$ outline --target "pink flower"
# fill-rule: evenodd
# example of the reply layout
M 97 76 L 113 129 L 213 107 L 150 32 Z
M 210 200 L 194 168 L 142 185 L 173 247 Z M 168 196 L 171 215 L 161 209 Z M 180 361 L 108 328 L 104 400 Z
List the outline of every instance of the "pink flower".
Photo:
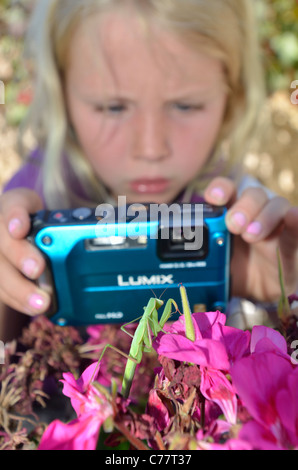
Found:
M 163 335 L 159 341 L 159 345 L 156 349 L 158 353 L 175 360 L 192 363 L 204 366 L 208 366 L 225 370 L 229 369 L 229 363 L 227 354 L 224 345 L 217 341 L 209 339 L 203 339 L 198 342 L 193 342 L 183 336 L 170 334 L 168 335 Z
M 66 424 L 58 420 L 53 421 L 47 428 L 42 437 L 38 450 L 95 450 L 96 448 L 100 426 L 90 415 L 87 419 L 78 419 Z
M 197 450 L 252 450 L 252 446 L 249 442 L 242 440 L 238 438 L 232 438 L 227 439 L 228 434 L 231 428 L 231 424 L 226 421 L 222 419 L 216 419 L 211 422 L 208 426 L 203 429 L 199 429 L 196 434 L 197 446 Z
M 249 354 L 249 348 L 251 337 L 250 331 L 244 331 L 233 327 L 227 326 L 220 324 L 216 324 L 213 330 L 213 338 L 221 342 L 225 347 L 228 356 L 229 364 L 229 369 L 234 363 L 238 359 Z
M 260 354 L 254 353 L 249 357 L 243 358 L 235 363 L 231 371 L 233 383 L 240 398 L 251 415 L 254 419 L 243 425 L 238 438 L 248 441 L 255 449 L 267 450 L 298 449 L 298 369 L 290 363 L 290 358 L 271 351 L 265 351 Z
M 234 389 L 232 385 L 225 375 L 220 371 L 208 368 L 201 367 L 201 384 L 200 388 L 201 392 L 205 398 L 217 404 L 221 409 L 224 414 L 227 421 L 231 424 L 236 424 L 237 416 L 237 398 Z
M 287 343 L 284 337 L 277 331 L 271 328 L 263 326 L 255 326 L 252 330 L 250 346 L 251 353 L 261 353 L 267 351 L 271 351 L 284 356 L 288 358 L 287 349 Z
M 100 390 L 94 386 L 94 382 L 96 382 L 99 371 L 99 364 L 96 362 L 91 365 L 86 369 L 77 381 L 72 374 L 68 373 L 63 374 L 64 380 L 60 381 L 64 384 L 63 391 L 63 395 L 70 397 L 72 405 L 78 417 L 82 415 L 94 414 L 94 411 L 100 415 L 103 413 L 103 418 L 106 411 L 109 410 L 107 417 L 109 416 L 110 407 L 107 407 L 107 399 Z
M 169 412 L 163 401 L 160 396 L 160 395 L 156 389 L 152 389 L 149 393 L 149 397 L 147 405 L 146 413 L 150 416 L 154 418 L 156 425 L 157 430 L 160 431 L 164 430 L 168 426 L 170 422 L 170 417 Z
M 185 326 L 184 317 L 180 317 L 178 321 L 173 324 L 165 334 L 161 333 L 155 342 L 155 346 L 158 353 L 169 358 L 183 362 L 188 362 L 200 365 L 201 373 L 201 384 L 200 389 L 205 398 L 217 404 L 221 409 L 229 423 L 235 424 L 237 417 L 237 398 L 233 388 L 225 373 L 229 371 L 231 366 L 238 359 L 249 353 L 250 333 L 231 327 L 225 326 L 226 316 L 218 312 L 198 313 L 191 314 L 193 321 L 195 332 L 195 341 L 188 340 L 185 335 Z
M 239 439 L 229 439 L 228 441 L 222 444 L 218 443 L 214 443 L 206 441 L 198 441 L 198 445 L 197 450 L 215 450 L 219 451 L 240 450 L 252 450 L 252 449 L 251 445 L 247 442 Z
M 64 379 L 62 381 L 64 385 L 63 390 L 64 395 L 70 397 L 72 405 L 78 417 L 79 418 L 67 424 L 60 422 L 58 419 L 50 424 L 43 435 L 39 446 L 39 450 L 55 450 L 62 449 L 74 450 L 95 449 L 99 433 L 101 426 L 109 417 L 113 416 L 113 407 L 106 395 L 103 393 L 101 388 L 96 386 L 95 382 L 99 371 L 99 367 L 98 363 L 94 363 L 86 369 L 77 381 L 71 373 L 63 374 Z
M 226 316 L 218 311 L 217 312 L 199 313 L 192 314 L 196 338 L 194 342 L 185 337 L 185 331 L 184 316 L 180 317 L 178 321 L 174 323 L 166 333 L 160 333 L 153 345 L 159 354 L 175 360 L 188 362 L 215 369 L 228 371 L 235 360 L 249 352 L 250 333 L 231 327 L 225 326 Z

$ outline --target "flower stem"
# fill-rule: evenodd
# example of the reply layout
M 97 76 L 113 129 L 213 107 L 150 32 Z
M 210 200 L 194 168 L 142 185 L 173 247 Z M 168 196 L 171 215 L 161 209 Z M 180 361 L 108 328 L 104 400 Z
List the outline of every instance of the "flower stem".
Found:
M 277 250 L 278 270 L 279 276 L 279 280 L 281 291 L 281 295 L 279 301 L 278 308 L 278 312 L 279 318 L 283 320 L 289 316 L 291 311 L 288 298 L 286 294 L 284 281 L 284 277 L 282 264 L 279 247 Z

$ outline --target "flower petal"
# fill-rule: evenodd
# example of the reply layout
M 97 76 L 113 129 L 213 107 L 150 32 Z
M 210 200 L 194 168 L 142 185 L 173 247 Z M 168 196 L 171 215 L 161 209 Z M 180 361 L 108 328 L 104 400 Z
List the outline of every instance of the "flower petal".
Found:
M 251 348 L 251 353 L 256 352 L 273 351 L 275 350 L 280 352 L 283 354 L 287 355 L 287 343 L 284 337 L 277 331 L 271 328 L 264 326 L 254 326 L 252 330 L 251 339 L 251 343 L 250 350 Z
M 53 421 L 47 428 L 43 435 L 39 445 L 38 450 L 95 450 L 96 448 L 98 436 L 100 428 L 100 423 L 90 417 L 87 419 L 78 419 L 66 424 L 58 420 Z
M 228 422 L 232 424 L 236 424 L 237 416 L 237 398 L 234 390 L 232 385 L 226 377 L 221 371 L 203 367 L 201 369 L 201 384 L 200 389 L 205 398 L 214 402 L 220 407 L 226 418 Z
M 273 398 L 280 389 L 284 387 L 287 382 L 287 376 L 294 370 L 289 359 L 271 352 L 266 352 L 261 354 L 255 354 L 241 359 L 235 363 L 230 372 L 235 388 L 243 403 L 254 418 L 262 424 L 266 423 L 269 428 L 276 420 L 277 414 L 274 404 Z
M 218 341 L 216 341 L 209 339 L 203 339 L 194 343 L 183 336 L 168 333 L 159 338 L 159 343 L 156 349 L 158 353 L 175 360 L 182 361 L 223 370 L 229 370 L 229 362 L 226 350 L 223 344 Z

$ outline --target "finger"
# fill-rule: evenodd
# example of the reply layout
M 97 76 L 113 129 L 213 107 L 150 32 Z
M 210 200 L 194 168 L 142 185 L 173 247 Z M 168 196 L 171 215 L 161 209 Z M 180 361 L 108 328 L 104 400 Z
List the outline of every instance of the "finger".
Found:
M 19 271 L 20 271 L 27 277 L 33 280 L 37 279 L 45 269 L 45 259 L 36 247 L 29 243 L 26 239 L 18 240 L 13 239 L 7 232 L 6 227 L 0 225 L 1 252 L 3 257 Z
M 232 206 L 229 210 L 226 216 L 226 221 L 228 229 L 234 234 L 242 234 L 246 231 L 249 226 L 256 218 L 261 211 L 268 202 L 268 197 L 263 189 L 259 188 L 247 188 L 241 196 Z
M 1 275 L 0 297 L 2 302 L 13 309 L 31 316 L 34 316 L 45 312 L 48 310 L 51 300 L 49 295 L 40 289 L 32 282 L 24 278 L 21 273 L 12 266 L 5 258 L 1 258 Z
M 39 196 L 33 191 L 22 187 L 21 189 L 8 191 L 1 196 L 1 217 L 11 236 L 18 239 L 23 238 L 28 234 L 31 224 L 30 215 L 42 209 L 43 205 Z
M 237 194 L 235 183 L 230 180 L 230 179 L 222 177 L 216 177 L 207 187 L 204 193 L 204 197 L 207 203 L 215 205 L 224 205 L 229 207 L 233 204 L 236 199 L 236 192 Z
M 278 236 L 280 232 L 284 226 L 284 220 L 287 213 L 290 207 L 290 203 L 285 198 L 281 197 L 276 197 L 269 200 L 267 204 L 265 204 L 263 208 L 259 213 L 256 218 L 250 221 L 250 222 L 242 236 L 243 239 L 247 242 L 255 242 L 266 239 L 270 237 Z

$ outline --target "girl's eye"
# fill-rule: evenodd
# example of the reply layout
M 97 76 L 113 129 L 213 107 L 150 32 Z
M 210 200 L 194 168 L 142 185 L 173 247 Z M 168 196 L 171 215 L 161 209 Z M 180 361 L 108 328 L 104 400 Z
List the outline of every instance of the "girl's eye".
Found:
M 112 113 L 110 114 L 115 114 L 122 113 L 126 109 L 125 105 L 121 104 L 115 104 L 107 106 L 107 112 Z
M 181 112 L 188 112 L 199 111 L 204 109 L 204 105 L 202 104 L 197 104 L 179 103 L 175 103 L 174 105 L 175 109 Z
M 94 109 L 98 112 L 106 113 L 111 115 L 115 115 L 123 113 L 126 109 L 126 106 L 123 104 L 110 104 L 105 105 L 97 105 Z

